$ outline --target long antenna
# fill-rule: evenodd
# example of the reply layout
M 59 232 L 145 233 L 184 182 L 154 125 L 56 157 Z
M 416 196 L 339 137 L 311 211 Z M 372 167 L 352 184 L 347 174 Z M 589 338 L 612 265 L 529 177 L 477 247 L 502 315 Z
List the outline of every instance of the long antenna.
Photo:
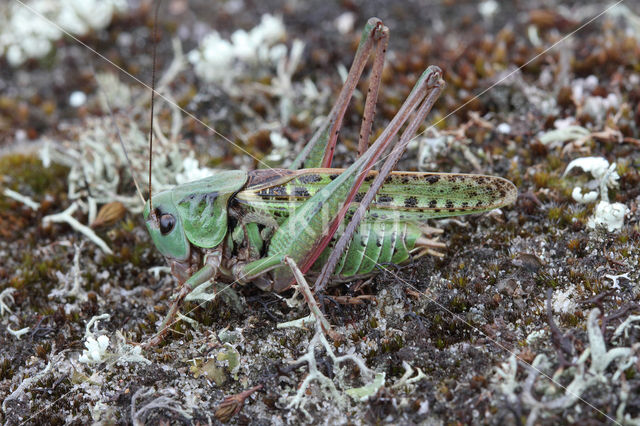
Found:
M 101 85 L 100 81 L 96 77 L 96 81 L 99 89 L 104 96 L 105 101 L 109 114 L 114 125 L 116 130 L 117 136 L 125 156 L 125 158 L 131 169 L 131 175 L 133 179 L 137 192 L 140 197 L 144 206 L 145 200 L 138 183 L 134 172 L 138 172 L 134 167 L 129 157 L 128 152 L 123 139 L 114 113 L 110 104 L 108 95 Z M 94 75 L 96 75 L 95 70 L 92 63 L 91 66 Z
M 157 0 L 153 25 L 153 52 L 152 75 L 152 85 L 150 115 L 149 145 L 149 189 L 149 209 L 151 217 L 155 218 L 152 202 L 152 163 L 153 141 L 153 131 L 154 109 L 155 87 L 156 60 L 157 54 L 157 29 L 158 13 L 161 0 Z

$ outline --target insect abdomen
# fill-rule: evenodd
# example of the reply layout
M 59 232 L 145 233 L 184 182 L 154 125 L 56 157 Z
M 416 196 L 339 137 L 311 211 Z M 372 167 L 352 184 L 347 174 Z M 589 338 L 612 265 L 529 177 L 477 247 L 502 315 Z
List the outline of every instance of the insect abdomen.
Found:
M 348 247 L 343 254 L 333 274 L 342 278 L 348 278 L 352 276 L 369 274 L 375 271 L 376 265 L 393 264 L 401 264 L 409 259 L 411 251 L 415 248 L 416 240 L 422 235 L 422 231 L 414 223 L 392 222 L 371 222 L 365 221 L 359 226 Z M 313 269 L 322 268 L 339 235 L 337 235 L 332 242 L 324 251 L 314 265 Z

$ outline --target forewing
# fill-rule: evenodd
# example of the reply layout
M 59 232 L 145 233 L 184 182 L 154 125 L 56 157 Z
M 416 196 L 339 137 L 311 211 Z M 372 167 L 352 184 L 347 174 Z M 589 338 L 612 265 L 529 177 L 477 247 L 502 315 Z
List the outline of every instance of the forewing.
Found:
M 369 208 L 368 219 L 389 220 L 422 221 L 433 218 L 470 214 L 484 212 L 510 204 L 515 201 L 518 191 L 512 183 L 503 178 L 483 175 L 407 172 L 392 172 L 386 180 Z M 318 191 L 337 177 L 344 169 L 304 169 L 297 171 L 290 171 L 284 176 L 280 175 L 278 170 L 274 170 L 270 178 L 256 180 L 256 184 L 249 183 L 245 189 L 236 195 L 236 200 L 257 210 L 283 217 L 306 201 Z M 354 207 L 364 195 L 378 172 L 370 172 L 354 201 Z

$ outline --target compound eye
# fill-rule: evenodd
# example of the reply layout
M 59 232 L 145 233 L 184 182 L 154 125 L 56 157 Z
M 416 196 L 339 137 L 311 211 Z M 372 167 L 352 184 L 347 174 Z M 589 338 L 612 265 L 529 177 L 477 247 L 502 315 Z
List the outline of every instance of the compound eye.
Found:
M 162 234 L 162 235 L 166 235 L 172 231 L 174 227 L 176 222 L 175 217 L 171 214 L 167 213 L 160 215 L 160 230 Z

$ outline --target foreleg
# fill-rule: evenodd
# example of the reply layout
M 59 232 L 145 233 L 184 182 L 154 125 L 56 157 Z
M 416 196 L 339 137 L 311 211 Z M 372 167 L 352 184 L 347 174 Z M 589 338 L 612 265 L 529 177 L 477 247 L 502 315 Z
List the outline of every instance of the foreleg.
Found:
M 221 259 L 221 255 L 218 251 L 206 257 L 204 266 L 194 274 L 181 286 L 180 290 L 160 326 L 160 330 L 148 341 L 142 345 L 146 349 L 159 345 L 163 340 L 170 328 L 175 323 L 175 319 L 185 297 L 198 286 L 203 284 L 210 280 L 215 278 L 219 268 Z

